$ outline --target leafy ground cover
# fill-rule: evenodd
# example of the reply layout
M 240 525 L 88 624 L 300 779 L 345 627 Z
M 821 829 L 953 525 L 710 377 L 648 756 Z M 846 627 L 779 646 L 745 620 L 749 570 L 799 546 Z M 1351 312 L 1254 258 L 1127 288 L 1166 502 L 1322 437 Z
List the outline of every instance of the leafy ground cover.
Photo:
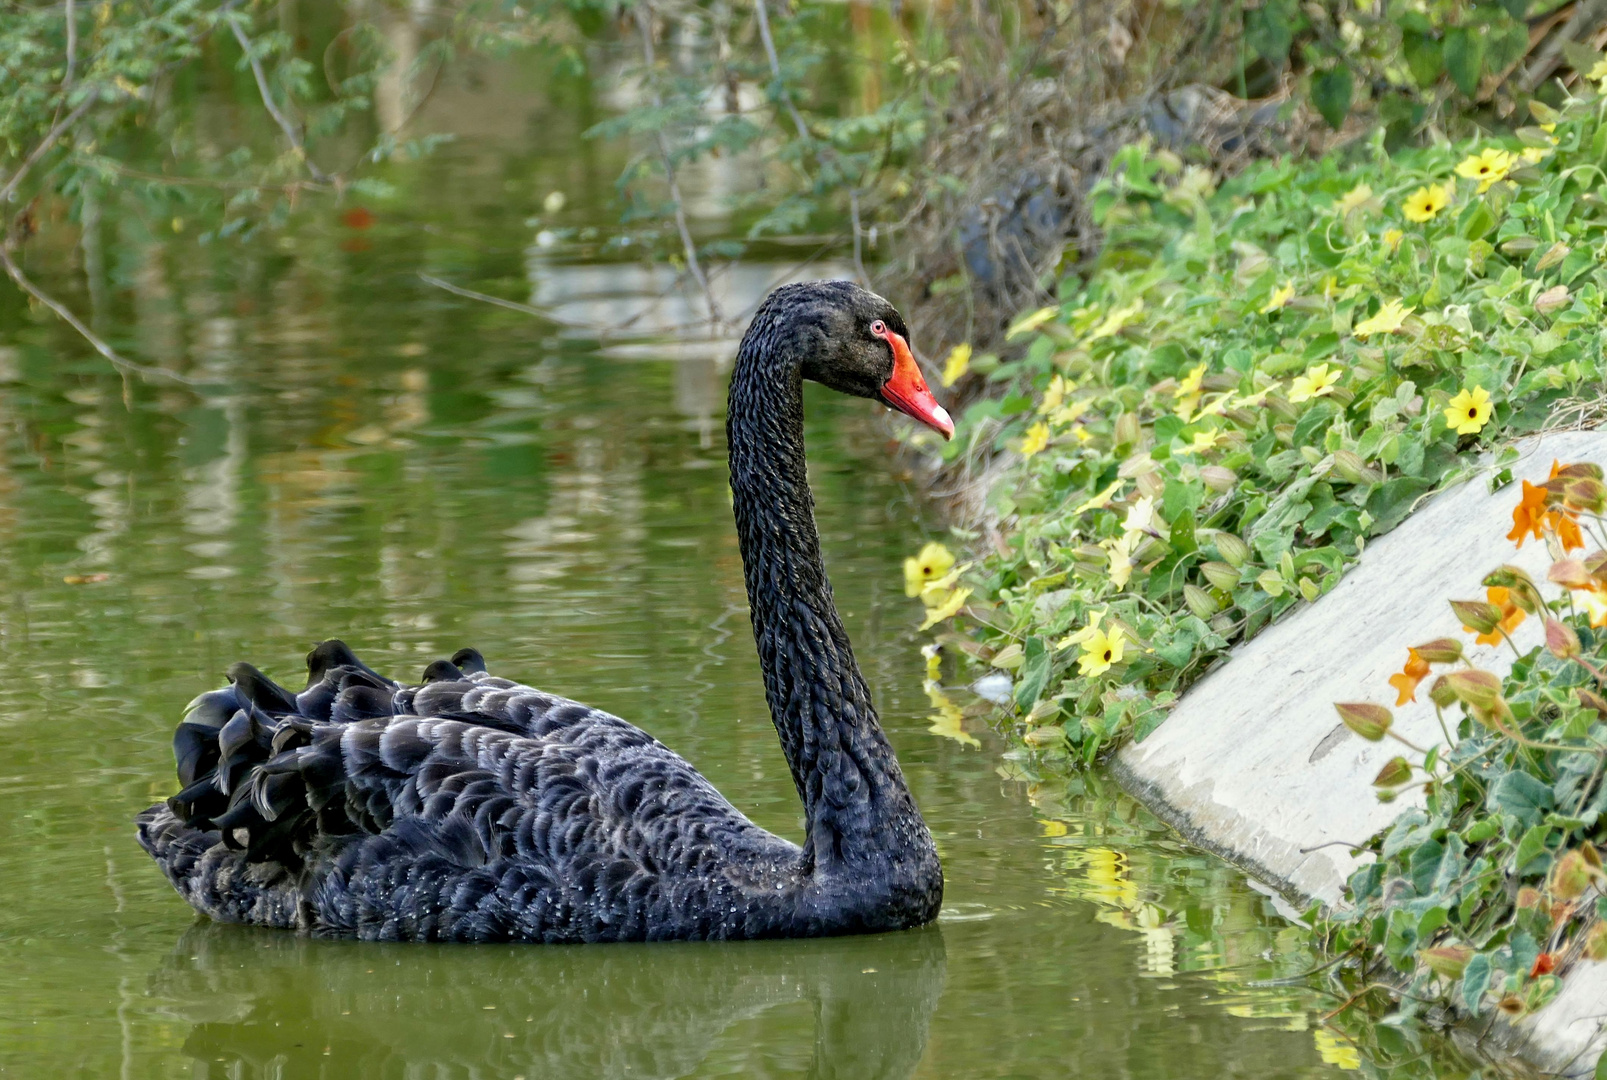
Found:
M 1445 740 L 1419 749 L 1394 732 L 1391 709 L 1368 701 L 1335 706 L 1349 728 L 1367 740 L 1397 739 L 1408 752 L 1386 763 L 1374 782 L 1384 800 L 1420 786 L 1426 798 L 1367 845 L 1376 857 L 1348 881 L 1349 905 L 1320 925 L 1331 951 L 1361 955 L 1358 996 L 1373 984 L 1366 961 L 1376 957 L 1407 1012 L 1441 1000 L 1475 1016 L 1492 1008 L 1518 1018 L 1548 1002 L 1559 988 L 1558 973 L 1580 955 L 1607 960 L 1607 877 L 1597 845 L 1607 838 L 1602 815 L 1607 809 L 1607 700 L 1602 697 L 1607 639 L 1607 534 L 1601 529 L 1607 494 L 1598 465 L 1555 465 L 1546 485 L 1523 484 L 1510 540 L 1541 539 L 1556 557 L 1548 573 L 1550 599 L 1522 569 L 1503 565 L 1485 577 L 1485 598 L 1450 602 L 1464 629 L 1486 644 L 1512 643 L 1511 632 L 1530 617 L 1544 621 L 1545 643 L 1520 654 L 1506 680 L 1469 662 L 1457 637 L 1410 646 L 1403 670 L 1389 679 L 1398 706 L 1414 699 L 1425 681 Z M 1461 713 L 1453 735 L 1448 710 Z
M 1083 761 L 1156 727 L 1179 692 L 1218 661 L 1229 646 L 1332 587 L 1369 539 L 1394 527 L 1435 488 L 1470 471 L 1475 455 L 1521 433 L 1594 419 L 1602 408 L 1603 247 L 1607 205 L 1599 193 L 1607 151 L 1604 99 L 1587 84 L 1558 111 L 1534 102 L 1533 123 L 1508 136 L 1386 154 L 1381 134 L 1344 157 L 1262 163 L 1218 185 L 1209 171 L 1141 144 L 1123 150 L 1091 197 L 1107 242 L 1092 272 L 1062 280 L 1057 304 L 1021 315 L 1001 356 L 957 348 L 945 363 L 944 384 L 979 378 L 993 385 L 961 416 L 955 441 L 937 450 L 957 469 L 997 454 L 1008 464 L 986 495 L 992 526 L 960 536 L 977 559 L 961 564 L 940 544 L 929 545 L 906 565 L 908 593 L 920 597 L 939 644 L 965 654 L 966 681 L 980 677 L 1028 741 Z

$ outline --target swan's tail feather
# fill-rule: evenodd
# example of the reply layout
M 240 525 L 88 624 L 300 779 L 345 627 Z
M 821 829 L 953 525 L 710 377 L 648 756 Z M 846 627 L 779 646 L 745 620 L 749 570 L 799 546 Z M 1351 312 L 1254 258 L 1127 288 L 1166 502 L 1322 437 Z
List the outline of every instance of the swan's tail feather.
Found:
M 175 731 L 173 743 L 180 792 L 139 815 L 140 839 L 176 884 L 193 871 L 204 852 L 218 845 L 243 857 L 248 864 L 273 862 L 292 872 L 301 867 L 315 838 L 383 830 L 395 811 L 378 792 L 354 800 L 340 741 L 348 723 L 410 713 L 415 691 L 377 673 L 339 640 L 321 642 L 308 655 L 309 683 L 299 694 L 283 688 L 250 664 L 237 663 L 228 668 L 229 686 L 198 695 Z M 474 649 L 462 649 L 450 660 L 438 660 L 426 667 L 421 685 L 469 686 L 486 675 L 483 657 Z M 354 754 L 381 770 L 390 766 L 386 758 L 408 753 L 404 745 L 382 746 L 376 730 L 374 746 L 353 746 Z

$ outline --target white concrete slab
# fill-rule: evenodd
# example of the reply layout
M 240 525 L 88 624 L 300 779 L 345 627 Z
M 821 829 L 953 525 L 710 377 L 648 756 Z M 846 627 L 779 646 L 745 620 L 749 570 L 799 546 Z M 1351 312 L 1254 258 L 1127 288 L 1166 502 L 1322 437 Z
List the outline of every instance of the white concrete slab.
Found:
M 1404 667 L 1408 645 L 1461 633 L 1447 600 L 1484 597 L 1480 579 L 1503 562 L 1521 566 L 1541 582 L 1552 559 L 1544 544 L 1530 539 L 1519 552 L 1506 538 L 1520 491 L 1515 479 L 1545 480 L 1553 460 L 1607 464 L 1607 431 L 1557 433 L 1521 443 L 1514 484 L 1492 495 L 1483 476 L 1436 496 L 1393 532 L 1370 544 L 1357 565 L 1332 592 L 1236 649 L 1229 662 L 1194 686 L 1157 732 L 1120 752 L 1113 765 L 1119 778 L 1158 813 L 1196 842 L 1231 859 L 1298 902 L 1340 903 L 1344 881 L 1358 864 L 1348 851 L 1388 824 L 1414 801 L 1377 802 L 1370 782 L 1384 763 L 1403 748 L 1391 740 L 1368 744 L 1339 725 L 1333 701 L 1395 702 L 1387 677 Z M 1559 998 L 1512 1034 L 1531 1043 L 1525 1055 L 1555 1070 L 1570 1060 L 1593 1065 L 1599 1049 L 1584 1052 L 1607 1015 L 1607 966 L 1584 964 L 1567 981 Z M 1417 703 L 1395 709 L 1397 731 L 1420 746 L 1443 741 L 1424 684 Z M 1505 647 L 1472 650 L 1479 665 L 1504 674 L 1513 657 Z M 1522 649 L 1543 639 L 1541 626 L 1532 616 L 1513 635 Z

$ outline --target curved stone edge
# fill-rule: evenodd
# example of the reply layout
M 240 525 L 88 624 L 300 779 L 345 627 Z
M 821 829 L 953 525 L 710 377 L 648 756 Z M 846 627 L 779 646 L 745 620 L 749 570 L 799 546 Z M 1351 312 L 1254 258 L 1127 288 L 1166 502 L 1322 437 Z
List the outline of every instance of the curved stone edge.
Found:
M 1391 742 L 1365 743 L 1339 724 L 1331 703 L 1348 700 L 1393 701 L 1387 678 L 1404 665 L 1406 645 L 1459 632 L 1446 600 L 1480 595 L 1480 578 L 1501 563 L 1514 563 L 1542 580 L 1551 560 L 1545 545 L 1531 540 L 1518 552 L 1507 539 L 1519 479 L 1545 480 L 1553 459 L 1607 464 L 1607 430 L 1557 432 L 1519 442 L 1513 485 L 1491 494 L 1484 474 L 1439 493 L 1394 531 L 1369 545 L 1356 565 L 1332 591 L 1234 650 L 1228 661 L 1190 688 L 1164 723 L 1143 742 L 1124 747 L 1110 763 L 1117 779 L 1152 811 L 1194 843 L 1238 865 L 1301 909 L 1314 901 L 1330 908 L 1340 906 L 1345 879 L 1360 864 L 1347 846 L 1365 841 L 1410 807 L 1421 806 L 1421 795 L 1382 805 L 1374 795 L 1370 779 L 1399 748 Z M 1513 1024 L 1502 1019 L 1482 1040 L 1564 1076 L 1589 1076 L 1607 1041 L 1607 965 L 1583 960 L 1567 972 L 1557 998 L 1537 1013 Z M 1416 744 L 1444 740 L 1425 693 L 1422 701 L 1396 709 L 1396 730 Z M 1511 668 L 1511 652 L 1503 648 L 1470 649 L 1475 662 L 1502 675 Z M 1532 618 L 1514 634 L 1523 649 L 1540 641 L 1538 621 Z

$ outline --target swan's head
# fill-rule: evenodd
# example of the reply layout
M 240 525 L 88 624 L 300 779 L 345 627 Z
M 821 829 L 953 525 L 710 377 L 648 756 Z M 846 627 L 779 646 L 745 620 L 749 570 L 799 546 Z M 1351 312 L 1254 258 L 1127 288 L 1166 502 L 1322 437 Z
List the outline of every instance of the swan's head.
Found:
M 909 331 L 901 315 L 885 298 L 848 282 L 830 281 L 783 287 L 797 320 L 796 330 L 813 339 L 803 355 L 802 376 L 844 393 L 876 400 L 919 421 L 949 439 L 955 430 L 951 417 L 932 395 L 908 344 Z

